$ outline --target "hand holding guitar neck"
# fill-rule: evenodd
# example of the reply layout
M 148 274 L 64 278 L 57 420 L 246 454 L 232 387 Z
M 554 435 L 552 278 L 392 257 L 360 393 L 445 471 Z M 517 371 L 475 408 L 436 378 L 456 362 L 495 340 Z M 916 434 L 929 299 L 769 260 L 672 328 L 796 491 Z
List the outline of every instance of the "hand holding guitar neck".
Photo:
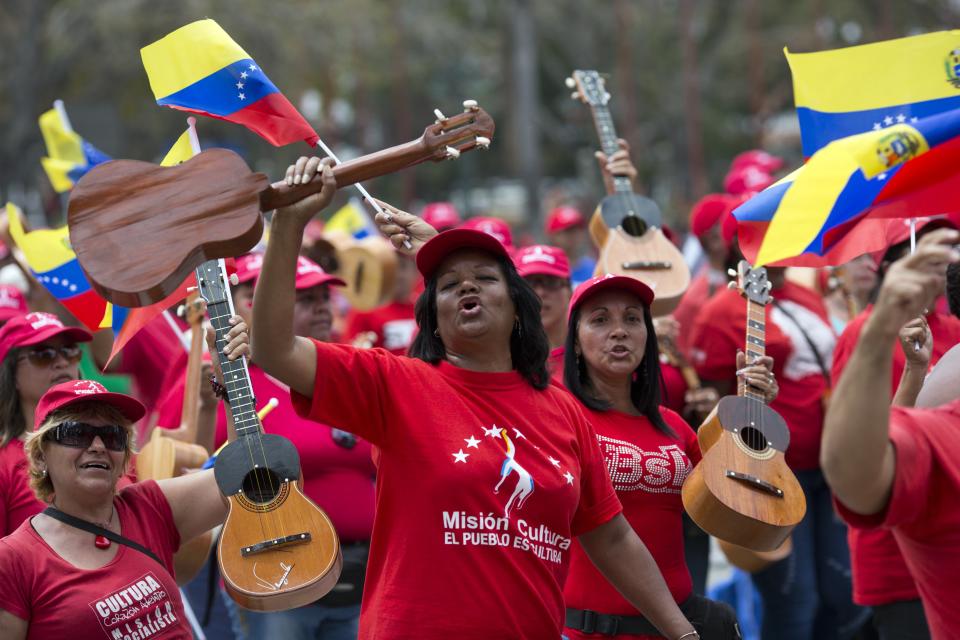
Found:
M 278 184 L 290 187 L 302 186 L 321 187 L 301 199 L 276 209 L 274 213 L 275 219 L 294 222 L 302 228 L 319 212 L 325 208 L 332 200 L 336 192 L 337 184 L 332 168 L 334 163 L 332 159 L 301 156 L 294 165 L 288 166 L 284 181 Z
M 622 138 L 617 139 L 618 150 L 609 156 L 602 151 L 596 151 L 594 155 L 600 167 L 607 193 L 612 196 L 616 191 L 615 178 L 625 178 L 629 180 L 632 190 L 637 191 L 637 180 L 638 172 L 630 157 L 629 152 L 630 148 L 628 142 Z

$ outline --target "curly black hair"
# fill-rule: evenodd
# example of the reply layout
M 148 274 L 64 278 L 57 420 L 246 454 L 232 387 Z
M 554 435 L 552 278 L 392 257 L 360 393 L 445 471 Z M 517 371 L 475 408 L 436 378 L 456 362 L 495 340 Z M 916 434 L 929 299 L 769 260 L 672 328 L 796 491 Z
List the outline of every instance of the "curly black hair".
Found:
M 505 278 L 509 295 L 515 307 L 519 323 L 510 336 L 510 348 L 513 367 L 535 389 L 544 389 L 551 383 L 546 363 L 549 355 L 549 342 L 541 320 L 541 304 L 538 296 L 530 286 L 517 272 L 513 264 L 508 258 L 491 254 L 495 259 Z M 425 288 L 415 304 L 415 317 L 419 330 L 408 351 L 409 356 L 434 364 L 446 359 L 446 353 L 442 340 L 434 334 L 438 327 L 436 306 L 437 276 L 433 275 L 425 281 Z
M 647 332 L 644 355 L 634 372 L 630 390 L 632 405 L 660 431 L 672 437 L 678 436 L 663 418 L 659 410 L 661 402 L 661 374 L 658 342 L 649 306 L 643 305 L 644 322 Z M 582 311 L 578 306 L 569 318 L 564 357 L 564 383 L 568 390 L 586 406 L 594 411 L 608 411 L 612 405 L 609 401 L 597 397 L 594 393 L 593 385 L 588 372 L 585 358 L 577 356 L 577 332 Z

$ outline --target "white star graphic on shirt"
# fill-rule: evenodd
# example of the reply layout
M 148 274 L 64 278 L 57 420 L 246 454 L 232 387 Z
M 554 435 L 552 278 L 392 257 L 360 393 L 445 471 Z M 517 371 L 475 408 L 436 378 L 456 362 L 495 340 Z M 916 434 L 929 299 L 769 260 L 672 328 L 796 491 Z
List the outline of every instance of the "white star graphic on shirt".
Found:
M 246 79 L 248 75 L 246 71 L 242 71 L 244 72 L 241 72 L 240 77 L 242 79 Z
M 494 424 L 490 429 L 483 428 L 485 436 L 490 437 L 500 438 L 500 432 L 499 428 Z
M 882 125 L 879 122 L 875 122 L 873 125 L 873 130 L 878 130 L 882 129 Z
M 905 122 L 906 118 L 907 117 L 903 114 L 901 113 L 896 116 L 897 123 L 901 123 Z
M 560 466 L 560 461 L 556 459 L 555 460 L 552 456 L 548 456 L 548 460 L 556 467 L 559 468 Z
M 526 439 L 526 438 L 517 428 L 513 428 L 513 430 L 517 439 Z
M 243 89 L 245 85 L 242 82 L 238 82 L 235 86 L 239 89 Z
M 883 120 L 884 124 L 888 126 L 892 125 L 894 120 L 891 116 L 887 115 Z
M 479 448 L 478 445 L 480 441 L 472 436 L 468 439 L 464 439 L 468 448 Z
M 239 93 L 238 96 L 241 101 L 246 99 L 244 93 Z
M 574 478 L 574 477 L 568 470 L 564 475 L 563 477 L 567 480 L 567 484 L 573 484 Z
M 455 460 L 455 463 L 459 462 L 466 463 L 466 459 L 470 454 L 463 452 L 462 448 L 456 453 L 452 454 Z

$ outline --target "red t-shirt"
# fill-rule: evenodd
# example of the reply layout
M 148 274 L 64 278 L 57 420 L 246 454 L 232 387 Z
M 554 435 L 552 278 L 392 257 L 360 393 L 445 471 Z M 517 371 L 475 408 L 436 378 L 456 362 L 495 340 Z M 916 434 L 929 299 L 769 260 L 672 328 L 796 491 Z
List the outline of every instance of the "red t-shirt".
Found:
M 173 329 L 162 316 L 157 316 L 133 336 L 120 353 L 118 372 L 129 374 L 133 381 L 137 397 L 147 408 L 149 416 L 154 410 L 165 390 L 164 384 L 167 380 L 168 372 L 178 365 L 180 371 L 186 360 L 186 350 Z
M 956 578 L 960 571 L 960 427 L 960 399 L 941 407 L 925 409 L 906 409 L 894 406 L 891 410 L 889 437 L 896 450 L 896 469 L 892 494 L 885 510 L 871 516 L 855 514 L 836 501 L 841 517 L 854 527 L 886 527 L 891 529 L 918 587 L 933 639 L 941 640 L 955 638 L 960 627 L 960 609 L 956 603 L 960 593 Z
M 678 413 L 682 412 L 685 406 L 685 399 L 688 386 L 680 369 L 666 361 L 666 358 L 661 354 L 660 360 L 661 380 L 661 402 L 663 406 Z
M 566 575 L 572 538 L 607 522 L 622 510 L 608 478 L 594 434 L 573 397 L 556 385 L 537 391 L 515 372 L 491 373 L 462 370 L 445 361 L 436 366 L 378 349 L 357 349 L 343 345 L 316 343 L 318 372 L 312 398 L 292 394 L 297 411 L 315 420 L 336 424 L 371 441 L 379 450 L 376 514 L 360 622 L 360 639 L 392 640 L 397 638 L 483 640 L 494 638 L 528 639 L 559 638 L 564 614 L 561 585 Z
M 76 568 L 54 552 L 34 529 L 29 519 L 25 520 L 14 533 L 0 541 L 0 608 L 30 622 L 27 639 L 77 638 L 113 640 L 151 638 L 167 640 L 192 638 L 177 585 L 172 575 L 172 557 L 181 542 L 167 501 L 156 482 L 148 481 L 127 487 L 117 495 L 115 503 L 123 535 L 153 551 L 163 561 L 164 567 L 139 551 L 120 544 L 115 558 L 101 568 L 88 570 Z
M 769 405 L 784 418 L 792 434 L 785 458 L 790 467 L 798 471 L 819 468 L 819 449 L 824 414 L 823 397 L 827 387 L 825 378 L 812 349 L 795 324 L 783 311 L 771 304 L 766 306 L 766 354 L 774 358 L 774 371 L 780 387 L 778 397 Z M 692 359 L 701 378 L 705 380 L 730 380 L 735 386 L 736 350 L 745 348 L 746 302 L 737 291 L 725 289 L 718 293 L 704 306 L 694 329 Z M 793 317 L 802 323 L 825 364 L 830 362 L 835 340 L 824 305 L 818 295 L 809 289 L 788 281 L 782 288 L 772 291 L 773 298 Z
M 417 326 L 415 319 L 413 303 L 392 302 L 367 312 L 351 311 L 346 321 L 345 342 L 352 343 L 359 334 L 366 333 L 371 333 L 374 338 L 370 346 L 384 348 L 398 355 L 405 355 L 416 334 Z
M 356 439 L 355 445 L 349 449 L 335 443 L 331 427 L 301 418 L 294 410 L 288 387 L 267 374 L 253 363 L 249 363 L 251 384 L 258 409 L 275 397 L 280 404 L 263 419 L 264 432 L 284 436 L 293 442 L 300 456 L 304 493 L 327 513 L 336 528 L 342 542 L 369 541 L 373 524 L 375 468 L 371 456 L 371 444 L 361 439 Z M 182 380 L 161 403 L 158 424 L 168 428 L 179 426 L 184 395 L 184 381 Z M 215 446 L 219 448 L 226 440 L 226 415 L 223 403 L 218 407 Z
M 29 485 L 27 471 L 28 467 L 22 441 L 16 438 L 0 449 L 0 537 L 7 536 L 20 526 L 24 520 L 43 510 L 44 506 L 36 497 Z
M 727 278 L 722 272 L 718 272 L 706 265 L 692 280 L 688 288 L 682 297 L 678 306 L 671 315 L 680 324 L 680 330 L 676 339 L 678 347 L 683 354 L 688 354 L 692 345 L 693 329 L 704 305 L 715 293 L 726 286 Z
M 583 407 L 587 419 L 594 426 L 607 469 L 623 508 L 624 515 L 650 551 L 674 598 L 679 604 L 692 594 L 692 581 L 684 556 L 681 489 L 684 480 L 692 468 L 702 458 L 694 430 L 672 410 L 661 407 L 661 415 L 677 435 L 673 437 L 655 428 L 646 417 L 628 415 L 614 410 L 596 411 Z M 564 595 L 567 606 L 609 614 L 633 616 L 641 615 L 599 572 L 576 541 L 573 546 L 570 570 L 565 586 Z M 590 637 L 569 629 L 564 632 L 572 638 Z M 632 635 L 623 638 L 638 638 Z
M 960 319 L 934 311 L 926 316 L 933 339 L 932 354 L 929 365 L 931 369 L 948 350 L 960 342 Z M 833 362 L 832 375 L 835 382 L 839 380 L 839 376 L 854 351 L 864 324 L 873 310 L 870 305 L 847 325 L 837 341 Z M 891 380 L 891 394 L 895 393 L 900 381 L 906 362 L 905 355 L 897 339 L 893 354 L 893 366 Z

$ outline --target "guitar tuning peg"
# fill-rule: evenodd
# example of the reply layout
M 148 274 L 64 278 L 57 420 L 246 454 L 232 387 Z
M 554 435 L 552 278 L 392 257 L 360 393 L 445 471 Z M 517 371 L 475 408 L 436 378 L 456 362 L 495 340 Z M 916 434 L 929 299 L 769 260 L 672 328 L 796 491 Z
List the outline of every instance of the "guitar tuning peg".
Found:
M 232 286 L 238 286 L 239 284 L 239 279 L 237 274 L 236 273 L 232 273 L 229 277 L 229 281 Z
M 736 270 L 735 270 L 731 268 L 727 270 L 727 275 L 731 277 L 737 277 L 738 274 Z
M 772 290 L 772 282 L 768 281 L 767 280 L 765 287 L 768 292 Z
M 465 111 L 472 111 L 474 112 L 479 110 L 479 106 L 476 100 L 467 99 L 462 102 Z
M 447 159 L 456 159 L 460 156 L 460 152 L 458 149 L 448 146 L 445 149 L 447 155 Z
M 731 289 L 735 289 L 737 286 L 738 285 L 734 282 L 728 282 L 727 284 L 727 288 L 733 290 Z
M 489 138 L 481 136 L 477 136 L 475 140 L 477 147 L 484 149 L 488 149 L 490 145 L 491 141 Z
M 571 89 L 575 88 L 576 84 L 575 80 L 571 77 L 567 77 L 564 82 L 566 87 L 570 88 Z
M 198 287 L 194 286 L 189 286 L 186 288 L 186 292 L 190 292 L 197 291 L 198 289 Z
M 181 318 L 185 318 L 186 316 L 186 306 L 182 304 L 178 306 L 176 311 L 176 315 Z
M 436 124 L 439 124 L 448 119 L 446 117 L 439 109 L 434 109 L 434 114 L 436 118 Z
M 604 92 L 603 97 L 605 101 L 609 101 L 610 97 L 611 99 L 611 94 L 607 92 Z
M 575 91 L 571 93 L 570 97 L 574 100 L 578 100 L 580 96 L 578 92 Z

